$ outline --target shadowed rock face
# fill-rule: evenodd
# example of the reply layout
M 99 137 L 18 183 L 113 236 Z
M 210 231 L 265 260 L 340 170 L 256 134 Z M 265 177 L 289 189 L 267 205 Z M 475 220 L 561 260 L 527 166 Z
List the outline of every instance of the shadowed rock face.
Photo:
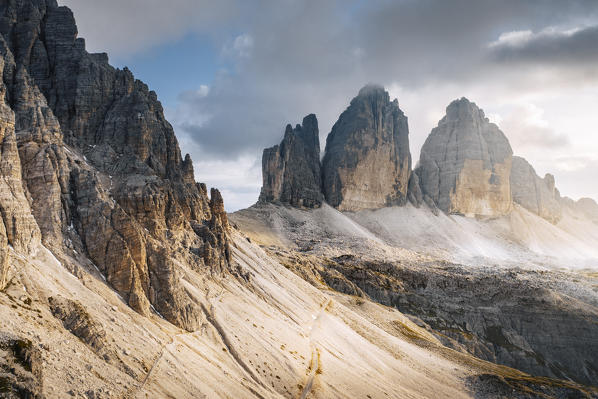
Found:
M 448 107 L 446 115 L 433 130 L 422 147 L 419 165 L 416 171 L 420 179 L 420 186 L 426 202 L 433 202 L 438 208 L 447 213 L 453 213 L 471 216 L 500 216 L 510 212 L 512 205 L 509 179 L 511 170 L 512 150 L 506 137 L 495 124 L 490 123 L 480 108 L 466 99 L 454 100 Z
M 399 108 L 397 100 L 391 102 L 388 94 L 382 87 L 370 85 L 361 89 L 357 97 L 352 100 L 349 106 L 340 116 L 327 139 L 325 155 L 323 161 L 323 190 L 327 203 L 343 211 L 354 211 L 362 209 L 371 209 L 394 205 L 405 205 L 411 166 L 411 157 L 409 149 L 408 128 L 407 118 Z
M 58 7 L 55 0 L 13 0 L 0 3 L 0 128 L 2 143 L 0 206 L 4 223 L 0 227 L 0 282 L 6 280 L 5 266 L 9 243 L 18 251 L 25 252 L 40 239 L 59 258 L 74 252 L 85 253 L 112 285 L 136 311 L 146 314 L 152 305 L 171 322 L 188 329 L 199 327 L 199 309 L 181 286 L 176 259 L 199 269 L 220 272 L 227 269 L 229 262 L 228 225 L 219 192 L 213 190 L 211 201 L 205 186 L 194 183 L 192 160 L 187 156 L 183 161 L 172 127 L 165 119 L 155 93 L 126 69 L 118 70 L 109 65 L 107 54 L 88 54 L 83 39 L 77 38 L 77 29 L 72 12 L 67 7 Z
M 519 204 L 530 211 L 544 218 L 552 223 L 556 223 L 561 219 L 562 211 L 558 193 L 555 187 L 554 176 L 547 174 L 543 179 L 538 176 L 532 166 L 523 158 L 514 156 L 513 160 L 511 174 L 510 178 L 513 201 Z
M 284 137 L 280 144 L 264 150 L 262 160 L 262 168 L 263 184 L 260 196 L 260 202 L 282 202 L 298 207 L 305 207 L 312 208 L 321 206 L 323 198 L 321 191 L 320 151 L 318 123 L 315 114 L 310 114 L 303 119 L 302 125 L 297 125 L 295 129 L 287 125 Z

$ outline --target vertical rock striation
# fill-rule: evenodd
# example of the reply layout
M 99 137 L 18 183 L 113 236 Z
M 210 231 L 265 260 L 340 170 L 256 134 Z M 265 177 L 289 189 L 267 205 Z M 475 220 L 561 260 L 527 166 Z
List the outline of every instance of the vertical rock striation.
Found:
M 469 216 L 499 216 L 509 213 L 512 208 L 510 177 L 512 157 L 512 150 L 506 137 L 495 124 L 489 122 L 480 108 L 464 98 L 452 102 L 447 108 L 446 116 L 441 119 L 437 127 L 433 129 L 422 148 L 420 159 L 416 172 L 420 180 L 420 186 L 426 202 L 435 204 L 438 208 L 447 213 L 463 214 Z
M 291 125 L 287 125 L 283 139 L 280 144 L 263 150 L 262 167 L 263 185 L 260 195 L 260 202 L 278 202 L 285 203 L 298 207 L 316 208 L 321 205 L 323 198 L 321 187 L 320 151 L 318 123 L 315 114 L 310 114 L 303 119 L 302 125 L 298 125 L 293 129 Z
M 399 108 L 397 100 L 390 101 L 389 95 L 381 86 L 369 85 L 361 89 L 357 97 L 352 100 L 349 106 L 340 116 L 327 139 L 325 155 L 323 161 L 323 192 L 328 203 L 342 211 L 353 211 L 405 204 L 411 168 L 407 118 Z
M 10 246 L 20 253 L 28 254 L 40 243 L 40 232 L 37 224 L 32 215 L 21 180 L 21 166 L 15 133 L 15 114 L 7 104 L 5 100 L 6 96 L 6 88 L 3 83 L 3 72 L 6 65 L 4 56 L 0 56 L 0 96 L 0 290 L 5 287 L 8 277 Z
M 560 200 L 560 196 L 555 186 L 554 176 L 547 174 L 544 178 L 540 178 L 536 173 L 533 167 L 523 158 L 514 156 L 513 160 L 510 180 L 513 199 L 514 202 L 519 204 L 530 211 L 553 223 L 557 223 L 562 218 L 562 212 Z
M 190 330 L 199 327 L 199 307 L 182 287 L 178 264 L 184 263 L 198 270 L 225 271 L 230 261 L 227 221 L 220 194 L 215 189 L 210 200 L 205 186 L 194 183 L 192 161 L 188 156 L 183 160 L 172 126 L 165 120 L 162 107 L 155 93 L 126 69 L 120 70 L 109 66 L 107 54 L 88 54 L 83 39 L 77 37 L 77 29 L 72 12 L 66 7 L 59 7 L 55 0 L 12 0 L 0 3 L 0 54 L 3 78 L 0 87 L 8 105 L 2 100 L 0 119 L 3 143 L 0 197 L 4 226 L 0 226 L 0 260 L 4 259 L 6 243 L 22 248 L 39 239 L 59 257 L 75 249 L 87 254 L 115 289 L 139 312 L 148 314 L 151 304 L 173 323 Z M 11 207 L 11 201 L 18 201 L 18 207 Z M 13 237 L 23 235 L 23 242 Z

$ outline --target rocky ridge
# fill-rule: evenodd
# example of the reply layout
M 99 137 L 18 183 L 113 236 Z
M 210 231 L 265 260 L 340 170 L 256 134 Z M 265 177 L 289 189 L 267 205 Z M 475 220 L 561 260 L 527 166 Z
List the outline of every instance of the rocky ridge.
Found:
M 539 178 L 530 163 L 520 157 L 513 157 L 509 141 L 500 129 L 486 118 L 483 111 L 464 97 L 454 101 L 447 107 L 447 114 L 432 131 L 423 146 L 419 164 L 411 171 L 411 157 L 409 153 L 407 119 L 399 108 L 396 100 L 390 102 L 387 94 L 381 86 L 369 85 L 364 87 L 337 121 L 328 137 L 325 155 L 322 163 L 318 162 L 319 144 L 314 137 L 307 140 L 310 144 L 306 147 L 304 140 L 298 139 L 301 125 L 293 129 L 289 125 L 281 144 L 265 150 L 262 159 L 263 186 L 259 202 L 281 202 L 292 206 L 311 208 L 320 206 L 323 200 L 340 210 L 354 211 L 404 205 L 408 202 L 419 208 L 424 204 L 434 212 L 493 218 L 509 214 L 515 203 L 555 224 L 559 222 L 565 207 L 574 211 L 585 209 L 590 220 L 598 220 L 598 207 L 592 199 L 583 199 L 578 203 L 560 195 L 552 175 Z
M 525 159 L 515 156 L 513 159 L 512 168 L 510 177 L 513 201 L 519 204 L 525 208 L 553 223 L 557 223 L 562 216 L 562 212 L 559 193 L 555 186 L 555 180 L 553 175 L 546 174 L 544 178 L 540 178 L 536 173 L 534 169 Z
M 263 184 L 259 202 L 282 202 L 293 206 L 311 208 L 318 207 L 324 200 L 341 210 L 354 211 L 362 209 L 372 209 L 394 205 L 405 205 L 411 170 L 411 158 L 409 147 L 407 118 L 399 108 L 397 100 L 390 101 L 389 94 L 380 86 L 368 85 L 362 88 L 336 122 L 327 138 L 324 159 L 320 162 L 319 140 L 316 117 L 312 114 L 294 129 L 288 125 L 282 142 L 278 145 L 264 150 L 262 161 Z
M 4 222 L 0 230 L 0 281 L 7 282 L 6 258 L 8 245 L 27 255 L 40 241 L 67 265 L 79 254 L 85 254 L 131 306 L 141 314 L 150 314 L 152 306 L 173 323 L 188 329 L 196 329 L 200 324 L 200 311 L 182 288 L 176 265 L 177 258 L 211 272 L 221 272 L 227 269 L 230 262 L 227 233 L 228 226 L 219 193 L 214 190 L 210 200 L 205 186 L 194 182 L 192 162 L 188 156 L 183 160 L 171 125 L 165 120 L 162 107 L 155 93 L 129 71 L 116 69 L 109 65 L 107 54 L 88 54 L 83 39 L 77 37 L 77 29 L 72 12 L 66 7 L 59 7 L 55 0 L 23 1 L 4 1 L 0 6 L 1 111 L 2 151 L 2 195 L 0 199 Z
M 405 205 L 408 201 L 418 208 L 424 204 L 434 212 L 493 218 L 508 215 L 517 204 L 553 223 L 559 222 L 564 206 L 576 210 L 578 206 L 574 201 L 561 197 L 555 186 L 554 176 L 547 174 L 542 180 L 527 161 L 519 157 L 514 157 L 508 139 L 496 125 L 491 123 L 479 107 L 465 98 L 453 101 L 447 108 L 446 114 L 431 132 L 422 148 L 420 159 L 415 169 L 411 170 L 407 118 L 399 108 L 397 100 L 390 101 L 388 93 L 381 86 L 367 85 L 361 89 L 350 105 L 341 115 L 328 136 L 324 158 L 319 163 L 319 146 L 316 117 L 312 114 L 308 126 L 316 126 L 315 130 L 299 125 L 294 129 L 288 124 L 282 143 L 264 150 L 262 161 L 263 186 L 259 199 L 261 203 L 273 202 L 308 208 L 319 207 L 323 201 L 342 211 L 355 211 Z M 587 199 L 580 206 L 587 208 L 589 217 L 596 219 L 598 212 Z

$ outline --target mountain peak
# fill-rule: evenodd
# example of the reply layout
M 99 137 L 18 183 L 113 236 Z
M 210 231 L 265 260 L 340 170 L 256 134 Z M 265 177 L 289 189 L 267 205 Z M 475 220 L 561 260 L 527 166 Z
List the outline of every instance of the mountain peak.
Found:
M 358 95 L 359 96 L 366 96 L 374 94 L 382 94 L 386 93 L 386 92 L 385 88 L 381 85 L 373 83 L 368 83 L 359 90 Z
M 401 205 L 405 203 L 411 166 L 411 157 L 409 147 L 409 134 L 407 118 L 399 108 L 397 101 L 391 102 L 388 94 L 382 86 L 370 84 L 362 88 L 334 125 L 327 139 L 325 155 L 323 161 L 323 190 L 329 204 L 343 210 L 373 209 L 393 205 Z
M 141 314 L 150 315 L 152 307 L 173 323 L 190 331 L 200 327 L 201 311 L 175 276 L 180 271 L 173 257 L 185 254 L 196 267 L 223 273 L 228 267 L 228 233 L 220 225 L 226 226 L 226 215 L 220 212 L 221 198 L 216 191 L 212 209 L 206 190 L 195 183 L 191 157 L 183 159 L 172 127 L 165 119 L 162 106 L 153 92 L 127 69 L 120 70 L 108 65 L 108 56 L 88 54 L 84 40 L 77 38 L 77 29 L 73 13 L 66 7 L 58 7 L 55 0 L 19 1 L 4 2 L 0 9 L 0 61 L 4 75 L 0 82 L 0 92 L 11 99 L 9 116 L 14 113 L 17 124 L 0 122 L 12 152 L 3 152 L 2 159 L 10 159 L 14 167 L 0 171 L 1 180 L 11 182 L 15 201 L 0 198 L 0 208 L 19 211 L 2 213 L 9 231 L 0 234 L 0 259 L 6 251 L 3 236 L 8 235 L 8 242 L 19 251 L 40 231 L 42 243 L 59 259 L 66 262 L 75 254 L 86 256 L 129 305 Z M 218 226 L 213 225 L 214 213 L 219 221 Z M 0 113 L 6 114 L 6 107 L 0 107 Z M 19 187 L 26 192 L 15 191 Z
M 284 137 L 280 144 L 264 149 L 262 159 L 262 169 L 263 183 L 259 200 L 263 202 L 275 202 L 286 203 L 298 207 L 314 208 L 319 207 L 322 201 L 321 186 L 320 155 L 318 122 L 315 114 L 310 114 L 303 118 L 303 125 L 297 124 L 294 130 L 289 123 L 286 127 Z
M 478 107 L 476 103 L 471 101 L 465 97 L 460 97 L 462 98 L 454 100 L 446 107 L 446 118 L 449 120 L 454 120 L 476 118 L 474 119 L 486 120 L 486 118 L 483 110 Z
M 422 191 L 427 198 L 427 202 L 433 203 L 444 212 L 480 216 L 499 216 L 510 212 L 512 205 L 509 178 L 511 164 L 512 150 L 506 136 L 493 124 L 489 123 L 482 110 L 474 103 L 463 97 L 450 103 L 446 110 L 446 114 L 432 131 L 422 147 L 419 166 L 416 172 L 419 177 Z

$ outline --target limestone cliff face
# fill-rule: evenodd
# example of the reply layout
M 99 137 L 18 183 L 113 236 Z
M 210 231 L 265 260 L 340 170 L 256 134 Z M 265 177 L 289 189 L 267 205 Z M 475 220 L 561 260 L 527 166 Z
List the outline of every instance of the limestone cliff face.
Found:
M 323 198 L 321 191 L 321 179 L 320 156 L 319 134 L 317 118 L 313 113 L 303 119 L 302 125 L 297 125 L 294 130 L 291 125 L 287 125 L 284 137 L 280 144 L 264 150 L 262 160 L 262 168 L 263 184 L 260 196 L 260 202 L 277 202 L 286 203 L 298 207 L 314 208 L 321 205 Z
M 399 108 L 397 100 L 390 101 L 389 95 L 382 87 L 369 85 L 360 90 L 358 96 L 354 98 L 335 124 L 326 142 L 326 151 L 323 161 L 323 192 L 328 203 L 342 211 L 353 211 L 405 204 L 411 168 L 411 157 L 409 149 L 408 126 L 407 118 Z
M 499 216 L 509 213 L 512 208 L 510 177 L 512 158 L 512 150 L 506 137 L 495 124 L 490 123 L 480 108 L 466 99 L 454 100 L 448 107 L 446 115 L 433 130 L 422 147 L 419 165 L 415 170 L 420 180 L 420 186 L 426 202 L 434 203 L 438 208 L 447 213 L 463 214 L 469 216 Z
M 21 182 L 21 166 L 15 133 L 15 114 L 6 103 L 6 87 L 0 83 L 0 289 L 3 289 L 7 282 L 9 269 L 10 246 L 19 253 L 28 254 L 40 243 L 40 231 L 32 214 Z M 2 77 L 5 64 L 4 57 L 0 56 L 0 79 Z
M 562 211 L 560 201 L 560 196 L 556 190 L 554 176 L 547 174 L 544 178 L 540 178 L 536 173 L 533 167 L 523 158 L 515 156 L 513 160 L 510 180 L 513 199 L 514 202 L 519 204 L 530 211 L 539 215 L 552 223 L 556 223 L 561 219 Z
M 149 313 L 151 304 L 167 319 L 184 328 L 198 328 L 200 311 L 181 285 L 177 261 L 197 269 L 221 272 L 229 266 L 228 227 L 220 193 L 213 191 L 211 200 L 204 185 L 194 183 L 192 162 L 188 155 L 183 161 L 172 126 L 165 120 L 162 107 L 155 93 L 129 71 L 116 69 L 109 65 L 107 54 L 88 54 L 83 39 L 77 38 L 77 29 L 72 12 L 67 7 L 58 7 L 55 0 L 13 0 L 0 3 L 0 54 L 2 69 L 0 123 L 2 135 L 2 176 L 0 200 L 4 222 L 4 231 L 0 225 L 0 261 L 5 258 L 7 243 L 16 248 L 26 248 L 40 238 L 57 256 L 65 259 L 75 253 L 85 253 L 105 276 L 110 284 L 140 313 Z

